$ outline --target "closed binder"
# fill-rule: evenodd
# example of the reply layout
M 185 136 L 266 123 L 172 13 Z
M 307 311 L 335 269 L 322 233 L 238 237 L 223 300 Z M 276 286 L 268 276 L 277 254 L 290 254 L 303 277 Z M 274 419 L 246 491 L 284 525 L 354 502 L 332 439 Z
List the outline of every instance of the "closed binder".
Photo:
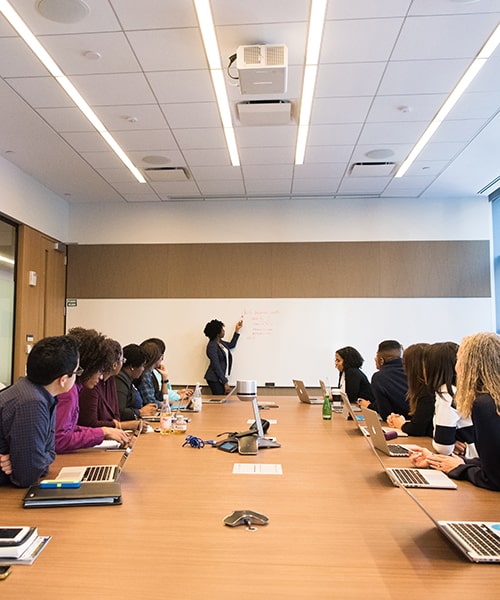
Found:
M 121 488 L 119 483 L 114 482 L 82 483 L 79 488 L 42 488 L 38 485 L 31 486 L 26 493 L 23 500 L 23 508 L 29 508 L 58 507 L 65 506 L 120 505 L 121 503 Z

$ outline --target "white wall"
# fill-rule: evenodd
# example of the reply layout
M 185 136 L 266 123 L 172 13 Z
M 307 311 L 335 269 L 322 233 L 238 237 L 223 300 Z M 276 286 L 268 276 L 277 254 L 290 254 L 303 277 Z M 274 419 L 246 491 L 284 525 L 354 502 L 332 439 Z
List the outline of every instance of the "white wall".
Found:
M 168 300 L 78 300 L 77 307 L 68 309 L 68 327 L 78 325 L 100 329 L 123 343 L 138 342 L 149 336 L 161 336 L 170 347 L 167 360 L 175 383 L 194 383 L 202 378 L 207 361 L 204 352 L 206 340 L 201 333 L 205 321 L 215 317 L 224 320 L 229 327 L 243 314 L 247 315 L 245 330 L 235 353 L 234 377 L 289 385 L 292 377 L 304 378 L 309 385 L 317 385 L 319 377 L 337 381 L 332 361 L 335 349 L 345 345 L 355 345 L 366 358 L 365 369 L 371 375 L 375 349 L 380 339 L 397 338 L 405 345 L 419 341 L 460 340 L 465 334 L 493 328 L 493 303 L 491 298 L 431 298 L 403 299 L 379 298 L 375 299 L 332 299 Z M 386 199 L 335 199 L 193 202 L 177 203 L 73 206 L 70 218 L 70 240 L 85 244 L 100 244 L 233 242 L 450 240 L 491 239 L 491 206 L 485 198 L 453 199 Z M 268 315 L 271 324 L 263 335 L 250 326 L 252 315 Z M 306 315 L 309 320 L 299 337 L 308 336 L 306 347 L 294 339 L 295 323 L 304 321 Z M 131 318 L 132 314 L 142 314 L 141 320 Z
M 16 221 L 25 224 L 50 236 L 59 241 L 65 242 L 68 238 L 69 207 L 66 201 L 44 187 L 31 177 L 6 160 L 0 157 L 0 180 L 1 184 L 0 203 L 0 212 Z
M 227 201 L 126 204 L 76 205 L 71 207 L 69 232 L 71 241 L 83 244 L 120 243 L 178 243 L 322 241 L 460 240 L 475 239 L 490 239 L 491 225 L 491 206 L 484 197 L 459 199 L 418 199 L 398 198 L 376 199 L 371 198 L 249 201 Z

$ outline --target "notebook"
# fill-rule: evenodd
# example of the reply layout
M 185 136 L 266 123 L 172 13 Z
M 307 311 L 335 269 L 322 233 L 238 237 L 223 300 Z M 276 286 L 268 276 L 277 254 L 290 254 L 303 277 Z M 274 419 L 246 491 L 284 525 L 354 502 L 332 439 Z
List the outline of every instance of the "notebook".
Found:
M 221 404 L 226 402 L 234 392 L 236 390 L 236 386 L 234 386 L 227 395 L 222 398 L 212 398 L 202 399 L 202 403 L 205 404 Z
M 382 427 L 380 422 L 378 413 L 368 408 L 362 407 L 361 410 L 364 417 L 364 424 L 363 429 L 366 428 L 367 434 L 371 436 L 371 439 L 375 448 L 390 456 L 402 457 L 409 456 L 409 451 L 407 447 L 399 444 L 388 444 Z
M 410 490 L 404 488 L 404 490 L 442 533 L 466 558 L 472 562 L 481 563 L 500 563 L 500 522 L 478 521 L 461 521 L 437 520 L 430 512 L 415 496 Z
M 372 441 L 371 436 L 364 436 L 381 466 L 386 473 L 393 484 L 397 487 L 452 489 L 457 489 L 457 485 L 445 473 L 431 469 L 421 469 L 409 467 L 391 468 L 385 466 L 376 449 Z
M 79 488 L 42 488 L 37 485 L 31 486 L 26 493 L 23 500 L 23 508 L 36 508 L 70 506 L 111 505 L 118 505 L 122 503 L 120 483 L 114 482 L 97 482 L 95 483 L 82 483 Z
M 142 427 L 141 421 L 139 425 L 130 438 L 128 445 L 124 449 L 123 453 L 117 465 L 96 465 L 74 466 L 63 467 L 57 475 L 56 480 L 77 481 L 92 483 L 105 482 L 114 482 L 118 480 L 140 434 Z
M 297 380 L 293 379 L 292 381 L 296 392 L 300 402 L 308 404 L 323 404 L 323 399 L 319 398 L 313 398 L 309 396 L 304 384 L 303 380 Z

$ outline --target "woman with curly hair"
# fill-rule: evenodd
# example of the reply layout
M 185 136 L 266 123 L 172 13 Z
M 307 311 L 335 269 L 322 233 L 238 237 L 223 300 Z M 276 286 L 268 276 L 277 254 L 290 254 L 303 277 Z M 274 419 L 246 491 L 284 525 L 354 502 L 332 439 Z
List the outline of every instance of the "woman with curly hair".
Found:
M 374 407 L 374 397 L 370 383 L 367 377 L 361 370 L 364 360 L 360 353 L 354 347 L 349 346 L 336 350 L 335 359 L 335 366 L 339 372 L 339 378 L 338 387 L 345 392 L 351 404 L 357 404 L 359 399 L 367 401 L 364 405 L 369 406 L 370 408 Z
M 243 325 L 243 320 L 237 321 L 232 339 L 228 342 L 223 339 L 225 335 L 224 323 L 216 319 L 214 319 L 207 323 L 204 329 L 204 333 L 209 339 L 206 350 L 207 356 L 210 362 L 205 374 L 205 378 L 213 394 L 218 395 L 229 394 L 230 388 L 228 379 L 231 372 L 232 362 L 232 356 L 230 350 L 235 347 L 239 338 L 239 332 Z
M 463 417 L 472 419 L 475 443 L 478 457 L 469 459 L 454 455 L 450 456 L 431 455 L 425 458 L 429 466 L 447 473 L 451 478 L 467 480 L 479 487 L 500 491 L 500 338 L 497 334 L 488 332 L 475 334 L 464 338 L 458 351 L 456 367 L 457 379 L 457 392 L 455 398 L 457 409 Z
M 84 387 L 93 388 L 103 376 L 105 372 L 112 370 L 113 356 L 106 341 L 106 337 L 95 330 L 77 327 L 70 330 L 67 334 L 76 339 L 80 356 L 80 366 L 75 385 L 67 392 L 58 395 L 58 403 L 56 409 L 55 447 L 56 453 L 62 453 L 71 452 L 77 449 L 91 447 L 99 444 L 105 439 L 115 440 L 126 445 L 129 436 L 122 430 L 114 427 L 86 427 L 78 425 L 79 413 L 79 393 Z

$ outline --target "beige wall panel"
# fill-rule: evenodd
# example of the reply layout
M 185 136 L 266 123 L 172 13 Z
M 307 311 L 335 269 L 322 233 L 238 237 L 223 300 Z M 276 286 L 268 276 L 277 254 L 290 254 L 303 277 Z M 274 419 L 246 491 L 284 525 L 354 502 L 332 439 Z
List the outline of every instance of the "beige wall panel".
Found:
M 68 298 L 136 298 L 169 297 L 167 272 L 169 249 L 169 245 L 139 245 L 107 245 L 69 246 L 68 251 Z
M 381 297 L 490 297 L 489 248 L 489 241 L 437 241 L 433 242 L 416 241 L 412 242 L 381 242 Z
M 356 243 L 290 243 L 273 245 L 273 297 L 379 297 L 379 243 Z
M 68 279 L 68 298 L 301 298 L 456 297 L 490 297 L 489 241 L 423 241 L 419 242 L 353 242 L 297 243 L 140 245 L 116 245 L 72 246 L 69 250 Z
M 261 244 L 199 244 L 173 245 L 170 248 L 168 277 L 170 293 L 168 297 L 184 298 L 267 297 L 271 297 L 272 263 L 272 244 Z

